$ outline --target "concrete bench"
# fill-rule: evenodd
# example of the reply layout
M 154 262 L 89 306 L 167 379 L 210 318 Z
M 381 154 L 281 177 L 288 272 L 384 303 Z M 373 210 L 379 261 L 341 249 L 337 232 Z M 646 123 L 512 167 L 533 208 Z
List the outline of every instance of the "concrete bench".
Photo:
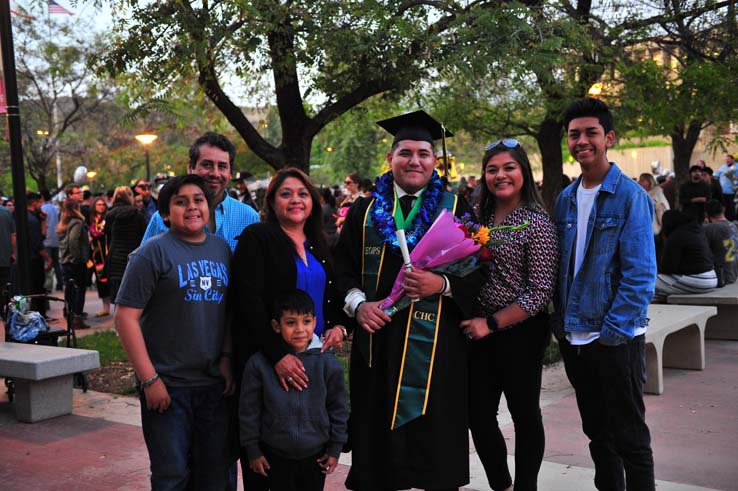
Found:
M 738 283 L 733 283 L 717 289 L 711 292 L 698 294 L 688 294 L 670 295 L 668 298 L 668 304 L 693 305 L 700 305 L 713 306 L 717 307 L 717 315 L 708 321 L 705 337 L 708 339 L 717 339 L 738 340 Z
M 663 367 L 699 370 L 703 370 L 705 366 L 705 354 L 704 339 L 706 324 L 709 318 L 717 314 L 717 308 L 706 306 L 694 306 L 651 304 L 648 308 L 649 325 L 646 332 L 646 359 L 647 381 L 644 387 L 644 392 L 654 394 L 662 394 L 664 390 L 663 375 Z
M 72 388 L 73 374 L 100 367 L 98 351 L 15 343 L 0 343 L 0 377 L 13 377 L 15 392 L 15 406 L 16 416 L 19 421 L 31 423 L 70 413 L 72 412 Z

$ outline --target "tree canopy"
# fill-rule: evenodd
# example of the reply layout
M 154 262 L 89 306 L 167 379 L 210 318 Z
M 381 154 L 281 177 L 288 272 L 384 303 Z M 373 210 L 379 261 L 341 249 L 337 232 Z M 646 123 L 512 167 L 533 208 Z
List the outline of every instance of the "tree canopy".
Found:
M 488 10 L 494 10 L 500 3 L 480 0 L 461 2 L 356 0 L 248 1 L 206 2 L 171 1 L 159 3 L 130 1 L 117 3 L 127 12 L 117 23 L 113 38 L 104 54 L 95 61 L 111 75 L 133 74 L 139 81 L 149 83 L 161 95 L 189 78 L 195 78 L 206 95 L 225 116 L 255 154 L 275 168 L 292 165 L 308 170 L 313 139 L 329 123 L 374 95 L 408 90 L 441 65 L 443 60 L 458 49 L 457 36 Z M 265 93 L 265 87 L 270 95 L 266 98 L 276 106 L 282 139 L 278 143 L 268 142 L 240 107 L 257 105 Z

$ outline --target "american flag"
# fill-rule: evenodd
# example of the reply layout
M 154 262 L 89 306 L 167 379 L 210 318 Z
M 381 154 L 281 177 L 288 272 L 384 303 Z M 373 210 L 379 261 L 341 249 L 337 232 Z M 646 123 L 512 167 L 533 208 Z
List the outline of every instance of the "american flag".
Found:
M 53 0 L 48 0 L 48 9 L 49 15 L 56 14 L 74 15 L 75 14 L 66 9 Z

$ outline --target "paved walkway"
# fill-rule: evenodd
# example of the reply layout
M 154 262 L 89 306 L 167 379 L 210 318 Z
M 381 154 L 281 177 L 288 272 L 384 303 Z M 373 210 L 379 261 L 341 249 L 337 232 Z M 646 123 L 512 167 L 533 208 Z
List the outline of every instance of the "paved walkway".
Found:
M 0 398 L 0 490 L 148 490 L 148 459 L 140 428 L 139 406 L 136 398 L 92 392 L 85 393 L 75 390 L 73 414 L 34 424 L 17 423 L 4 393 Z M 704 371 L 665 369 L 665 393 L 660 396 L 646 396 L 647 418 L 651 428 L 659 491 L 677 491 L 738 490 L 738 347 L 738 341 L 708 341 L 706 346 L 707 366 Z M 546 432 L 546 449 L 538 487 L 543 491 L 593 491 L 593 471 L 572 390 L 560 364 L 545 369 L 541 404 Z M 472 446 L 470 450 L 471 481 L 464 490 L 489 490 L 481 465 Z M 326 490 L 341 490 L 351 462 L 350 454 L 342 454 L 338 471 L 328 478 Z M 514 447 L 513 425 L 505 408 L 498 417 L 512 453 Z M 90 319 L 94 331 L 111 328 L 112 318 Z M 96 312 L 99 308 L 93 295 L 88 294 L 88 311 Z M 515 463 L 509 458 L 511 470 Z

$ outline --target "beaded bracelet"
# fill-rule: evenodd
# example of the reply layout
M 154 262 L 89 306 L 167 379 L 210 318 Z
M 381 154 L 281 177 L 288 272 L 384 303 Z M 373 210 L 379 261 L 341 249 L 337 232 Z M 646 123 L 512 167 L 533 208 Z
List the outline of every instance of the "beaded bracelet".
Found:
M 141 384 L 142 388 L 146 388 L 154 384 L 159 378 L 159 375 L 160 374 L 156 373 L 148 379 L 144 381 L 141 382 Z

